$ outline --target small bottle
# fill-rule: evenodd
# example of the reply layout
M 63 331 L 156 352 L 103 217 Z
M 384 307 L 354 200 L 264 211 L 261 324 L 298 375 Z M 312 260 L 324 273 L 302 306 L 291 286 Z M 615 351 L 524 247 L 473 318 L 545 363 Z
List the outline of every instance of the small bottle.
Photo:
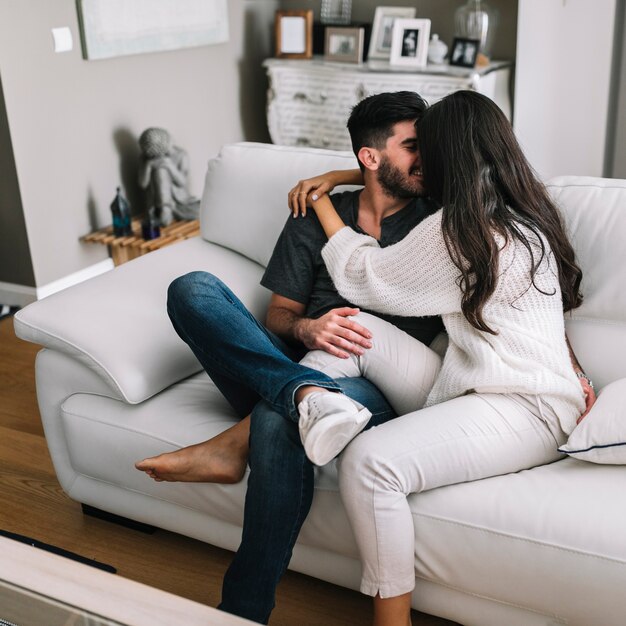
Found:
M 131 222 L 130 208 L 128 203 L 122 195 L 120 187 L 117 187 L 116 197 L 110 206 L 113 218 L 113 231 L 115 236 L 118 237 L 128 236 L 132 235 Z
M 153 211 L 149 211 L 148 215 L 144 219 L 141 224 L 142 232 L 142 236 L 144 240 L 150 240 L 158 238 L 160 235 L 160 220 L 154 215 Z
M 448 51 L 448 47 L 444 42 L 440 40 L 438 34 L 433 34 L 428 47 L 428 62 L 435 64 L 440 64 L 444 63 L 445 58 Z

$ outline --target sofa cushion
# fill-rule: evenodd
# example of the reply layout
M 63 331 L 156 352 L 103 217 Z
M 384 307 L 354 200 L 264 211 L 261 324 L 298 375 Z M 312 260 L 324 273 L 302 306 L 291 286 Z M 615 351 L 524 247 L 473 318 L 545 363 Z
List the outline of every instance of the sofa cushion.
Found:
M 582 290 L 585 298 L 582 305 L 566 316 L 567 333 L 578 358 L 583 367 L 600 388 L 615 380 L 626 377 L 626 267 L 626 245 L 622 242 L 626 231 L 626 180 L 605 179 L 586 177 L 558 177 L 546 184 L 549 191 L 562 211 L 583 275 Z
M 570 435 L 566 444 L 560 448 L 560 451 L 579 459 L 596 463 L 617 464 L 626 464 L 626 377 L 607 385 L 600 393 L 596 402 L 589 413 L 582 420 Z
M 355 156 L 349 152 L 336 152 L 312 148 L 303 148 L 244 142 L 224 146 L 217 158 L 209 162 L 201 208 L 201 232 L 205 239 L 236 251 L 266 267 L 282 228 L 289 215 L 287 200 L 288 191 L 301 179 L 335 169 L 349 169 L 357 167 Z
M 626 586 L 626 534 L 622 531 L 626 512 L 626 500 L 619 495 L 626 490 L 626 471 L 619 466 L 597 465 L 567 458 L 551 464 L 502 476 L 444 487 L 408 496 L 415 526 L 416 543 L 416 574 L 418 579 L 438 583 L 469 596 L 495 600 L 499 605 L 523 608 L 540 615 L 553 616 L 544 620 L 480 619 L 471 620 L 461 611 L 450 609 L 450 618 L 465 624 L 555 624 L 622 626 L 626 612 L 626 596 L 618 591 Z
M 70 355 L 97 373 L 108 383 L 113 397 L 118 397 L 130 403 L 139 403 L 199 370 L 201 366 L 187 345 L 181 341 L 173 329 L 166 311 L 167 287 L 173 279 L 192 270 L 205 270 L 213 272 L 229 284 L 254 315 L 264 316 L 270 292 L 258 285 L 263 269 L 244 257 L 198 238 L 194 238 L 149 254 L 99 276 L 32 304 L 17 314 L 15 320 L 16 333 L 22 338 Z

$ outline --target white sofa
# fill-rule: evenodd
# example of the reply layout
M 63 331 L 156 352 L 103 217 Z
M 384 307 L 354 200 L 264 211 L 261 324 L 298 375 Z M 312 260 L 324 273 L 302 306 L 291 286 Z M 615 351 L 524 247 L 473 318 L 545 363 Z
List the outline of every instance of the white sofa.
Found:
M 239 544 L 246 480 L 234 486 L 156 483 L 133 468 L 134 460 L 209 438 L 235 422 L 232 411 L 171 328 L 165 309 L 166 288 L 172 279 L 191 270 L 209 270 L 227 282 L 257 316 L 263 317 L 269 295 L 258 283 L 287 214 L 286 192 L 296 180 L 328 169 L 354 167 L 352 154 L 243 143 L 228 146 L 209 165 L 202 205 L 202 236 L 144 256 L 112 271 L 26 307 L 14 319 L 18 336 L 44 346 L 36 361 L 37 393 L 46 436 L 60 484 L 72 499 L 106 511 L 183 534 L 232 550 Z M 410 498 L 416 535 L 414 608 L 470 626 L 623 626 L 626 614 L 626 469 L 567 458 L 547 466 L 481 481 L 445 487 Z M 579 358 L 599 388 L 626 375 L 626 181 L 571 177 L 554 180 L 549 187 L 566 216 L 583 270 L 585 302 L 568 321 L 568 333 Z M 352 589 L 358 589 L 360 570 L 356 547 L 337 491 L 335 467 L 331 464 L 318 471 L 314 504 L 303 529 L 290 568 Z M 173 571 L 185 564 L 171 563 Z

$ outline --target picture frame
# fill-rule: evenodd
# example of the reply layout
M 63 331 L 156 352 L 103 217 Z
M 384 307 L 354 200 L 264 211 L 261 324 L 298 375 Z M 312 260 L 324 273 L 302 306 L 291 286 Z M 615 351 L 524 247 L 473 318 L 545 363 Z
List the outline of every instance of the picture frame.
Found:
M 392 45 L 390 57 L 390 65 L 397 66 L 420 68 L 425 67 L 427 63 L 428 47 L 430 37 L 431 19 L 396 19 L 394 23 L 393 30 Z
M 414 18 L 416 14 L 416 8 L 412 7 L 405 7 L 383 6 L 381 7 L 376 7 L 368 52 L 368 60 L 390 60 L 390 55 L 394 20 L 402 18 Z
M 480 46 L 480 40 L 478 39 L 455 37 L 451 48 L 449 60 L 449 65 L 453 66 L 469 68 L 474 68 L 478 57 Z
M 275 14 L 275 56 L 279 58 L 304 59 L 312 59 L 313 51 L 313 9 L 307 10 L 277 10 Z
M 122 56 L 166 51 L 224 43 L 229 41 L 228 0 L 181 0 L 175 3 L 165 0 L 77 0 L 76 4 L 82 48 L 83 58 L 90 61 L 107 59 Z
M 354 27 L 327 27 L 325 30 L 325 40 L 324 57 L 326 61 L 349 63 L 361 63 L 363 59 L 364 33 L 364 28 Z

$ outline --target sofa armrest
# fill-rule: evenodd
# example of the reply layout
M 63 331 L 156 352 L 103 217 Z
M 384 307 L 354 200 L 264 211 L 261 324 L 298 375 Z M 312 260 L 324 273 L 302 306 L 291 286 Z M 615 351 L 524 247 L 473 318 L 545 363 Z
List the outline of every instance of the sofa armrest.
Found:
M 255 315 L 263 316 L 270 294 L 259 285 L 262 267 L 234 252 L 205 241 L 198 237 L 152 253 L 118 267 L 111 271 L 29 305 L 15 316 L 15 331 L 20 338 L 70 355 L 97 373 L 117 396 L 132 404 L 137 404 L 200 370 L 201 366 L 189 348 L 174 332 L 166 312 L 167 287 L 173 279 L 190 271 L 201 270 L 215 274 L 228 284 Z

